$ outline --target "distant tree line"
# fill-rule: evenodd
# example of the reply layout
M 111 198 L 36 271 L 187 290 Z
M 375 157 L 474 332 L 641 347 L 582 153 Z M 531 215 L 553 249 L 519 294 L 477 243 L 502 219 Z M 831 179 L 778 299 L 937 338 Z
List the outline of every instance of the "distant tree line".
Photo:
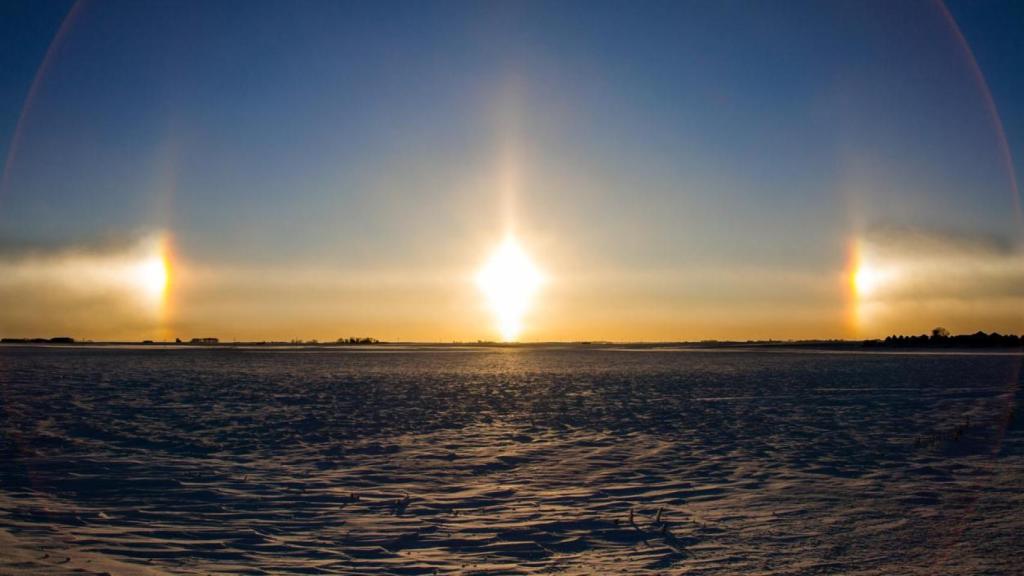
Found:
M 1024 338 L 1018 335 L 1004 335 L 996 332 L 990 333 L 979 331 L 972 334 L 951 335 L 943 326 L 932 329 L 931 334 L 911 335 L 891 335 L 882 340 L 864 340 L 864 345 L 868 347 L 923 348 L 1019 348 L 1024 346 Z
M 69 344 L 75 342 L 74 338 L 63 336 L 62 337 L 44 338 L 7 338 L 7 337 L 0 339 L 0 343 L 52 343 Z
M 339 338 L 336 342 L 339 344 L 353 344 L 358 345 L 375 344 L 379 343 L 379 339 L 368 337 L 351 337 L 347 338 Z

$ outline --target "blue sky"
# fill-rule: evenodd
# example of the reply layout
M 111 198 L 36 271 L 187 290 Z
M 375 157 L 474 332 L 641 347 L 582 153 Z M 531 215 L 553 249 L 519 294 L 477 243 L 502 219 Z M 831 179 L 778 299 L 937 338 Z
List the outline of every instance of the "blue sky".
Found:
M 176 254 L 196 267 L 266 269 L 276 274 L 326 268 L 355 277 L 382 270 L 414 276 L 473 267 L 512 217 L 523 240 L 545 254 L 551 274 L 594 297 L 593 284 L 623 283 L 590 304 L 620 311 L 621 317 L 583 322 L 622 335 L 698 336 L 694 330 L 673 330 L 670 322 L 624 328 L 634 306 L 684 323 L 686 309 L 729 308 L 716 294 L 735 291 L 769 307 L 776 292 L 811 301 L 810 318 L 844 299 L 777 286 L 751 270 L 815 277 L 844 270 L 850 240 L 894 230 L 952 238 L 982 237 L 999 246 L 1015 246 L 1021 233 L 996 126 L 970 59 L 937 3 L 892 2 L 371 2 L 84 2 L 75 7 L 27 105 L 31 84 L 72 3 L 7 2 L 0 10 L 0 154 L 10 160 L 0 198 L 0 243 L 6 251 L 104 245 L 164 230 L 173 236 Z M 976 59 L 1000 114 L 1017 172 L 1024 143 L 1024 50 L 1019 36 L 1024 10 L 1010 2 L 948 4 Z M 500 173 L 509 162 L 516 164 L 515 215 L 503 208 Z M 843 329 L 823 319 L 780 330 L 789 335 L 843 335 Z M 742 334 L 743 322 L 732 318 L 719 335 Z M 473 338 L 470 327 L 428 333 Z M 550 337 L 583 334 L 551 328 Z

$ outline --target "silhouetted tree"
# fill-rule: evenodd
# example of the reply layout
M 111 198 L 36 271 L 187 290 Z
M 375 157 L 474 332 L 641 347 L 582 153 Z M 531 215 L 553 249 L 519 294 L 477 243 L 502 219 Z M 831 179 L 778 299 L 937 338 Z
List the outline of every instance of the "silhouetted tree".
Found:
M 970 334 L 951 335 L 947 330 L 941 327 L 933 329 L 930 336 L 922 334 L 917 336 L 891 335 L 882 340 L 864 340 L 864 346 L 880 346 L 904 348 L 936 347 L 981 348 L 1020 348 L 1024 343 L 1024 337 L 1017 335 L 1005 335 L 994 332 L 990 334 L 980 331 Z

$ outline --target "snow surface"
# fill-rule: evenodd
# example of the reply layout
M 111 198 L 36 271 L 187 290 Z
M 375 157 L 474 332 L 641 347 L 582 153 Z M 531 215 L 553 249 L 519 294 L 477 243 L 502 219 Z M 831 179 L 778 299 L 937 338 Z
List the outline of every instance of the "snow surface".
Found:
M 1021 355 L 895 354 L 617 350 L 576 347 L 331 350 L 50 348 L 0 347 L 0 574 L 416 573 L 915 574 L 1024 574 L 1024 434 L 1021 422 Z

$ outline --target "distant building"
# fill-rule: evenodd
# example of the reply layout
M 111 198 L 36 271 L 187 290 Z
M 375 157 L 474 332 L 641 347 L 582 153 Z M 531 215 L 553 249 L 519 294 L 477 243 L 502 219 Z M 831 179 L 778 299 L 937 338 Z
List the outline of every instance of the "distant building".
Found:
M 211 337 L 206 337 L 204 338 L 195 338 L 191 339 L 190 344 L 218 344 L 220 339 Z

